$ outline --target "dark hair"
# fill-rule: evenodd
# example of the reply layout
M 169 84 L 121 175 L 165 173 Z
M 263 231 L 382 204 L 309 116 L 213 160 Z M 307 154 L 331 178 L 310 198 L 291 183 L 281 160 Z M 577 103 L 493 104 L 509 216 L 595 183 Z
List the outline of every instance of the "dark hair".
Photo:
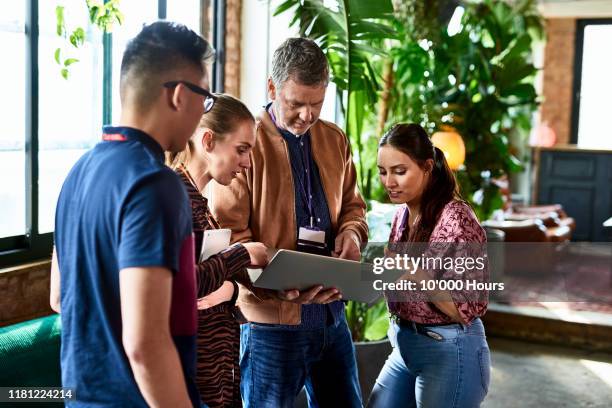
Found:
M 223 140 L 227 134 L 237 129 L 240 124 L 249 121 L 254 124 L 255 119 L 247 107 L 239 100 L 227 94 L 213 94 L 217 97 L 211 110 L 202 116 L 198 128 L 206 127 L 213 131 L 217 139 Z M 177 153 L 166 153 L 166 164 L 171 167 L 175 168 L 182 163 L 188 163 L 194 150 L 193 141 L 190 139 L 185 150 Z
M 431 234 L 445 205 L 454 199 L 461 199 L 454 174 L 449 167 L 443 152 L 433 145 L 426 131 L 418 124 L 403 124 L 395 124 L 380 140 L 379 148 L 388 145 L 409 156 L 421 168 L 425 168 L 425 162 L 431 158 L 434 164 L 429 181 L 422 194 L 421 201 L 421 216 L 416 228 L 410 232 L 409 241 L 420 242 L 428 242 Z
M 282 43 L 274 52 L 272 63 L 272 81 L 276 87 L 281 87 L 284 82 L 291 79 L 300 84 L 308 86 L 327 85 L 329 80 L 329 67 L 327 59 L 325 55 L 321 49 L 313 40 L 305 38 L 289 38 Z
M 143 108 L 150 106 L 161 89 L 163 80 L 178 80 L 183 78 L 169 76 L 187 67 L 193 67 L 204 73 L 204 63 L 214 58 L 214 51 L 208 42 L 183 24 L 164 21 L 158 21 L 148 25 L 144 26 L 140 33 L 128 43 L 122 59 L 120 84 L 121 96 L 123 102 L 127 86 L 135 92 L 137 103 Z

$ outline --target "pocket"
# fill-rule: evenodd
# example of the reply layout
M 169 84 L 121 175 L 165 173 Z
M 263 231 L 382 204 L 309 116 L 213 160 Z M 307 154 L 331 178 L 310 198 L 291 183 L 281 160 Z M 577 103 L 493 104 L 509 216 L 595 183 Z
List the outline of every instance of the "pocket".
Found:
M 478 356 L 480 368 L 481 378 L 481 384 L 483 388 L 485 395 L 487 394 L 490 382 L 491 367 L 490 352 L 489 348 L 485 346 L 481 348 L 478 352 Z

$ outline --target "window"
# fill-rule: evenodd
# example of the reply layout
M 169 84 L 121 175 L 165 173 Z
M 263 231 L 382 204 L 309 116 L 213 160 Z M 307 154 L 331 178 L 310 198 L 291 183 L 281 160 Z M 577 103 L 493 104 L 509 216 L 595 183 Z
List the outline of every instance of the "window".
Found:
M 84 26 L 88 21 L 87 8 L 84 0 L 13 0 L 6 3 L 0 16 L 0 53 L 9 57 L 1 64 L 5 90 L 0 97 L 0 109 L 3 113 L 0 123 L 0 247 L 0 268 L 39 258 L 49 258 L 51 251 L 55 208 L 61 185 L 68 172 L 81 155 L 98 142 L 102 124 L 118 120 L 120 109 L 118 90 L 121 58 L 127 41 L 141 29 L 142 25 L 163 18 L 183 23 L 199 33 L 201 26 L 211 33 L 210 23 L 218 15 L 211 12 L 224 2 L 220 0 L 149 0 L 121 2 L 120 8 L 125 18 L 124 25 L 115 26 L 112 34 L 102 35 L 97 27 Z M 80 26 L 86 30 L 86 43 L 78 49 L 72 48 L 67 41 L 56 36 L 56 5 L 64 6 L 67 30 Z M 62 78 L 53 54 L 58 47 L 62 47 L 63 58 L 77 58 L 79 62 L 71 66 L 68 81 Z M 205 24 L 200 22 L 203 9 L 206 14 Z M 223 41 L 223 37 L 214 37 L 218 45 Z M 222 65 L 222 60 L 216 63 L 219 69 Z
M 26 48 L 27 40 L 25 28 L 25 0 L 7 2 L 3 11 L 0 15 L 0 54 L 6 56 L 12 56 L 3 62 L 4 91 L 0 96 L 0 111 L 3 112 L 0 122 L 0 183 L 2 187 L 0 191 L 0 239 L 14 236 L 25 235 L 26 231 L 26 179 L 25 175 L 26 163 L 25 147 L 26 137 L 26 101 L 25 96 L 27 67 L 26 62 Z
M 81 155 L 97 143 L 102 123 L 103 45 L 100 31 L 90 25 L 83 27 L 86 32 L 86 43 L 78 49 L 66 46 L 66 41 L 56 35 L 55 1 L 40 1 L 39 9 L 38 65 L 39 69 L 38 90 L 38 203 L 38 229 L 40 233 L 53 232 L 55 207 L 62 183 L 71 168 Z M 69 31 L 73 28 L 69 25 L 88 21 L 87 10 L 82 0 L 62 0 L 61 4 L 65 7 L 66 24 Z M 58 47 L 62 47 L 62 52 L 69 53 L 61 58 L 76 58 L 80 61 L 71 68 L 69 79 L 65 80 L 60 74 L 60 69 L 52 55 Z
M 579 20 L 577 25 L 576 38 L 576 54 L 574 86 L 574 101 L 572 117 L 572 142 L 577 144 L 581 147 L 590 148 L 612 149 L 612 137 L 609 127 L 605 125 L 605 119 L 609 114 L 609 96 L 612 92 L 612 54 L 608 51 L 612 40 L 612 19 L 605 20 Z

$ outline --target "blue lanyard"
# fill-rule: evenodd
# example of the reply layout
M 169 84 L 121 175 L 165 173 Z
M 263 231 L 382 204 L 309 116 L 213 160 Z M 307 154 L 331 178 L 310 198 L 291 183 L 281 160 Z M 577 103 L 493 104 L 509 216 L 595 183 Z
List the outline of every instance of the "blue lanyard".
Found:
M 311 171 L 310 163 L 311 155 L 309 134 L 308 132 L 300 137 L 302 150 L 301 148 L 304 171 L 305 186 L 302 179 L 298 178 L 298 182 L 304 196 L 308 211 L 310 224 L 310 228 L 314 228 L 314 219 L 315 221 L 312 194 Z M 268 111 L 276 127 L 279 128 L 277 124 L 275 116 L 270 104 Z M 290 163 L 294 171 L 297 175 L 297 170 L 295 167 L 294 163 Z

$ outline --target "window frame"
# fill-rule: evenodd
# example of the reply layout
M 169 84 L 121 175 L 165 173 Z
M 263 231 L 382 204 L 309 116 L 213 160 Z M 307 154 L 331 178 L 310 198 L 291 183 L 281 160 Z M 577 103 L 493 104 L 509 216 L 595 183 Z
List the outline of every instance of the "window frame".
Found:
M 26 102 L 25 147 L 26 207 L 26 232 L 22 235 L 0 238 L 0 269 L 38 260 L 47 260 L 51 257 L 53 242 L 53 232 L 40 234 L 38 229 L 39 169 L 38 153 L 39 149 L 38 131 L 39 127 L 39 77 L 38 66 L 39 52 L 38 48 L 39 34 L 39 0 L 26 0 L 25 34 L 26 38 Z M 217 51 L 217 56 L 212 69 L 212 91 L 223 92 L 225 25 L 225 0 L 200 0 L 200 15 L 206 1 L 213 9 L 213 28 L 212 45 Z M 112 45 L 112 33 L 103 34 L 103 73 L 102 96 L 103 100 L 101 116 L 104 125 L 112 122 Z M 168 0 L 157 0 L 158 6 L 157 18 L 161 20 L 166 18 Z
M 592 25 L 612 25 L 612 18 L 591 18 L 587 19 L 576 19 L 574 65 L 572 97 L 570 144 L 578 144 L 578 138 L 580 115 L 581 87 L 584 44 L 584 33 L 587 26 Z

